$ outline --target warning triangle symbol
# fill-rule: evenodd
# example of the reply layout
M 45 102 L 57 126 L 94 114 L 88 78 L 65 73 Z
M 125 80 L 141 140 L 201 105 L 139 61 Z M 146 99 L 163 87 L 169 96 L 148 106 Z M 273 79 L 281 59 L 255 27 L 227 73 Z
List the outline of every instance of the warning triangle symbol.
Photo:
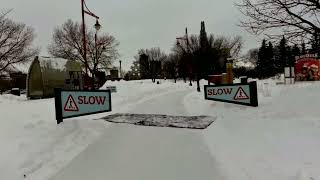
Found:
M 249 99 L 249 97 L 245 92 L 242 87 L 239 87 L 239 88 L 234 98 L 234 100 L 244 100 Z
M 73 95 L 69 95 L 67 100 L 64 106 L 64 111 L 70 111 L 75 112 L 79 111 L 79 109 L 73 97 L 71 96 Z

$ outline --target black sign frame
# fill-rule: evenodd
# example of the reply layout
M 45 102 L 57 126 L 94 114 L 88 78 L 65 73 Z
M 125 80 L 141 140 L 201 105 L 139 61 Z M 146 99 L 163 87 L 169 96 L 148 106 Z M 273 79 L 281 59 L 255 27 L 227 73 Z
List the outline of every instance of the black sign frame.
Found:
M 255 80 L 254 82 L 246 83 L 227 84 L 211 85 L 205 85 L 204 88 L 204 92 L 205 98 L 206 100 L 210 100 L 222 102 L 237 104 L 242 105 L 256 107 L 258 107 L 258 99 L 257 88 L 257 84 Z M 238 86 L 240 85 L 249 85 L 250 93 L 250 102 L 249 104 L 247 103 L 233 101 L 220 99 L 208 97 L 207 92 L 207 88 L 212 87 L 232 87 Z
M 110 112 L 112 111 L 111 94 L 111 90 L 63 90 L 59 88 L 55 88 L 54 90 L 55 94 L 55 112 L 56 116 L 57 124 L 59 124 L 63 122 L 63 119 L 67 119 L 77 117 L 83 116 L 96 114 L 101 113 Z M 62 104 L 61 93 L 63 92 L 108 92 L 109 96 L 109 104 L 110 108 L 109 110 L 93 112 L 89 113 L 87 113 L 76 115 L 65 117 L 62 116 Z

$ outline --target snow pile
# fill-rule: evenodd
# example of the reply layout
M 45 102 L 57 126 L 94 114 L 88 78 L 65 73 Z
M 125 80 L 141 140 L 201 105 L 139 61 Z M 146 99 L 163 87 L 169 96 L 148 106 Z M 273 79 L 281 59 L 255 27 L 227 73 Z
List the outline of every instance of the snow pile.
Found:
M 25 95 L 17 96 L 9 94 L 3 94 L 5 95 L 0 95 L 0 103 L 14 103 L 23 101 L 27 101 L 27 99 Z

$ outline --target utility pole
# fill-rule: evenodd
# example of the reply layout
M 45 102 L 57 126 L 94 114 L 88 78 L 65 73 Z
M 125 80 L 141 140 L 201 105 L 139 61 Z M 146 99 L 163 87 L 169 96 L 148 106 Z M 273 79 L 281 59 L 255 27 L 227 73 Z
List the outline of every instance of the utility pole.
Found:
M 98 21 L 99 17 L 97 16 L 88 9 L 86 5 L 85 0 L 81 0 L 81 5 L 82 23 L 82 27 L 83 45 L 83 55 L 85 66 L 86 79 L 88 76 L 89 78 L 88 71 L 89 67 L 87 59 L 87 44 L 86 35 L 85 18 L 85 14 L 90 15 L 92 17 L 96 18 L 96 22 L 95 27 L 97 31 L 101 28 L 101 26 Z M 92 75 L 93 83 L 94 81 L 94 75 Z M 92 74 L 94 74 L 95 69 L 94 68 Z M 94 84 L 92 88 L 96 88 L 94 86 Z
M 189 44 L 188 31 L 187 26 L 185 30 L 186 36 L 186 40 L 188 52 L 189 68 L 189 85 L 192 86 L 192 79 L 191 75 L 192 77 L 192 71 L 191 73 L 192 67 L 192 56 Z
M 188 70 L 186 71 L 189 71 L 189 81 L 190 79 L 189 85 L 192 86 L 192 76 L 191 78 L 192 70 L 192 55 L 189 44 L 188 31 L 187 27 L 186 26 L 185 33 L 185 37 L 178 37 L 176 38 L 178 47 L 180 44 L 179 40 L 184 40 L 186 41 L 187 49 L 188 56 L 187 57 L 187 66 L 186 66 Z M 186 78 L 185 81 L 186 83 Z
M 122 77 L 121 65 L 122 61 L 121 60 L 119 61 L 120 65 L 120 80 Z
M 84 0 L 81 0 L 82 16 L 82 26 L 83 42 L 83 50 L 85 66 L 85 72 L 87 76 L 88 74 L 88 70 L 87 55 L 86 45 L 85 26 L 85 21 L 84 14 L 85 16 L 84 5 Z

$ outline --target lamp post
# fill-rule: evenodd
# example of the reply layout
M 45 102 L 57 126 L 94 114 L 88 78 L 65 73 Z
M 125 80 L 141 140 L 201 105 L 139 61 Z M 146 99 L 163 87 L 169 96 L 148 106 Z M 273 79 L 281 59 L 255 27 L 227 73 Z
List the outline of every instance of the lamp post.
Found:
M 81 6 L 82 22 L 82 28 L 83 44 L 83 55 L 85 66 L 85 73 L 87 77 L 88 75 L 88 70 L 89 66 L 88 68 L 87 53 L 87 45 L 86 38 L 85 21 L 85 14 L 89 15 L 97 19 L 98 21 L 99 17 L 97 16 L 88 9 L 86 5 L 85 0 L 81 0 Z
M 189 85 L 192 86 L 191 70 L 192 68 L 191 62 L 189 58 L 190 58 L 191 53 L 189 45 L 188 31 L 186 27 L 185 32 L 185 37 L 178 37 L 176 38 L 178 47 L 180 45 L 179 40 L 185 40 L 187 45 L 188 57 L 189 63 L 188 61 L 189 67 Z
M 119 59 L 120 67 L 120 71 L 119 76 L 120 74 L 120 80 L 122 77 L 121 64 L 123 62 L 120 60 Z
M 97 36 L 98 32 L 101 28 L 101 26 L 98 21 L 97 19 L 96 21 L 96 25 L 95 23 L 94 27 L 96 31 L 95 36 L 95 57 L 93 61 L 93 70 L 92 75 L 93 87 L 95 90 L 95 77 L 98 61 L 98 51 Z

